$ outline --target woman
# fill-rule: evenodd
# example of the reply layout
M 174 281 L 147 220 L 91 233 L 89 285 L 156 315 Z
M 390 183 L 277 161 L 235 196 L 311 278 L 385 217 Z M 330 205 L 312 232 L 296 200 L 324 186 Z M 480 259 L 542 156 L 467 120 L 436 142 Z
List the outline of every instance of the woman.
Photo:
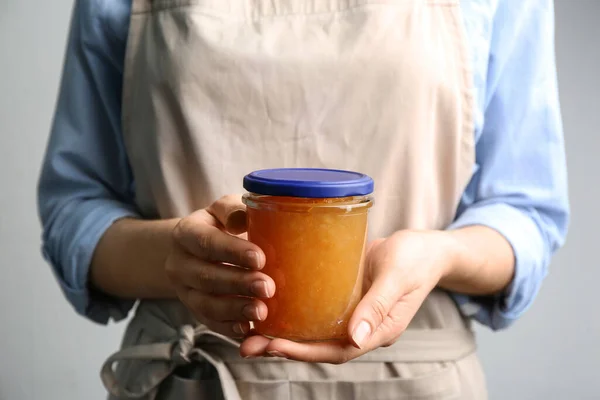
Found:
M 506 328 L 523 314 L 535 297 L 554 251 L 563 243 L 568 223 L 566 171 L 553 48 L 552 0 L 268 0 L 133 0 L 76 1 L 59 100 L 39 186 L 39 206 L 44 229 L 44 252 L 70 302 L 78 312 L 99 323 L 124 318 L 136 300 L 141 300 L 125 336 L 122 350 L 108 359 L 101 376 L 113 399 L 307 399 L 488 398 L 469 323 L 472 318 L 496 330 Z M 259 271 L 266 261 L 263 250 L 243 239 L 245 213 L 238 196 L 243 175 L 253 170 L 274 167 L 318 167 L 357 170 L 375 178 L 377 203 L 370 218 L 370 245 L 366 257 L 368 290 L 349 322 L 350 343 L 295 343 L 251 334 L 249 321 L 265 319 L 269 313 L 264 301 L 277 290 L 272 279 Z M 119 360 L 116 377 L 110 365 Z

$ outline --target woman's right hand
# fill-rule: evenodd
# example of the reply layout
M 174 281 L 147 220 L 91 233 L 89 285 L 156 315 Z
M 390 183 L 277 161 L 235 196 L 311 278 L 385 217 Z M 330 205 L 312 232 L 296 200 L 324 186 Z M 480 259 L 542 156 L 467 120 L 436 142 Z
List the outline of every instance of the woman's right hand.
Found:
M 239 196 L 225 196 L 205 209 L 199 210 L 180 220 L 173 231 L 173 247 L 166 261 L 166 272 L 173 285 L 180 300 L 193 313 L 197 320 L 216 332 L 232 337 L 243 337 L 250 329 L 249 321 L 265 320 L 268 311 L 266 304 L 259 299 L 272 297 L 275 292 L 275 283 L 270 277 L 260 272 L 265 263 L 265 255 L 259 247 L 240 237 L 246 230 L 246 209 Z

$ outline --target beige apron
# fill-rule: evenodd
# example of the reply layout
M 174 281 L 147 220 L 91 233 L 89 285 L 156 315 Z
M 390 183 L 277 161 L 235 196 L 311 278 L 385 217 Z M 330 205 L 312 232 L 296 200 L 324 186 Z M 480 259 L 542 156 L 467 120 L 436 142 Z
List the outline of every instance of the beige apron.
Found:
M 315 167 L 357 170 L 371 175 L 376 181 L 376 204 L 370 216 L 370 238 L 384 237 L 399 229 L 443 229 L 453 220 L 459 199 L 471 176 L 474 160 L 474 136 L 470 64 L 457 0 L 134 0 L 126 59 L 123 104 L 123 132 L 135 179 L 138 206 L 146 217 L 181 217 L 227 194 L 241 192 L 242 177 L 254 169 L 281 167 Z M 243 360 L 238 353 L 238 343 L 200 327 L 177 301 L 142 301 L 128 327 L 121 351 L 108 358 L 101 375 L 113 399 L 171 400 L 176 399 L 276 400 L 341 399 L 487 399 L 487 394 L 470 327 L 447 294 L 437 289 L 428 297 L 404 335 L 391 347 L 378 349 L 346 365 L 310 364 L 272 358 Z

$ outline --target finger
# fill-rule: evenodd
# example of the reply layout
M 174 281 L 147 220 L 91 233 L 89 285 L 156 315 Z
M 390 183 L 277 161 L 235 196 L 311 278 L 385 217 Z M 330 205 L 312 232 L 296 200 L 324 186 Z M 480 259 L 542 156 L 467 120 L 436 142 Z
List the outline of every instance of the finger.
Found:
M 243 338 L 247 335 L 250 330 L 250 324 L 247 322 L 225 322 L 205 321 L 201 322 L 213 331 L 229 337 L 236 338 Z
M 230 235 L 216 227 L 208 224 L 201 215 L 195 213 L 179 221 L 174 231 L 174 235 L 175 241 L 192 254 L 202 259 L 211 261 L 228 263 L 251 269 L 260 269 L 264 266 L 265 260 L 265 256 L 261 249 L 256 245 L 250 242 L 234 236 Z
M 247 270 L 228 265 L 218 264 L 203 261 L 191 255 L 184 255 L 178 261 L 177 272 L 171 275 L 176 275 L 175 280 L 182 285 L 190 287 L 209 295 L 228 295 L 252 297 L 265 298 L 269 298 L 273 296 L 276 289 L 276 285 L 272 278 L 262 272 Z
M 271 340 L 261 335 L 254 335 L 248 337 L 241 343 L 240 348 L 240 355 L 245 358 L 257 357 L 261 357 L 267 355 L 266 350 Z
M 371 338 L 370 346 L 377 346 L 380 342 L 382 347 L 388 347 L 394 344 L 404 332 L 413 318 L 418 309 L 417 304 L 421 304 L 421 302 L 415 299 L 419 294 L 415 291 L 407 295 L 402 297 L 392 308 L 387 316 L 379 327 L 379 328 Z
M 358 348 L 362 348 L 370 341 L 371 337 L 377 330 L 386 318 L 397 301 L 405 294 L 404 289 L 392 269 L 390 273 L 380 273 L 375 279 L 369 290 L 357 306 L 349 322 L 349 328 L 350 338 L 353 344 Z
M 427 296 L 428 292 L 425 288 L 419 288 L 402 295 L 392 306 L 379 324 L 373 323 L 376 327 L 372 334 L 367 335 L 364 339 L 351 338 L 355 346 L 360 340 L 360 346 L 356 347 L 372 349 L 382 346 L 388 346 L 394 343 L 407 328 L 410 322 Z M 361 322 L 368 320 L 370 314 L 374 320 L 378 320 L 380 314 L 379 305 L 374 307 L 368 302 L 368 298 L 362 309 L 357 308 L 351 319 L 350 324 L 355 321 L 360 321 L 353 332 L 357 332 Z M 404 293 L 401 287 L 398 293 Z M 373 310 L 377 307 L 377 311 Z
M 358 349 L 347 341 L 334 341 L 318 343 L 299 343 L 282 339 L 274 339 L 268 343 L 265 352 L 270 355 L 304 362 L 315 363 L 320 363 L 343 364 L 367 352 L 367 349 Z M 257 349 L 258 345 L 253 344 Z
M 375 240 L 368 242 L 365 248 L 365 254 L 367 254 L 372 250 L 378 246 L 386 240 L 384 239 L 375 239 Z
M 223 297 L 207 295 L 192 289 L 188 289 L 188 293 L 185 297 L 185 305 L 196 315 L 202 316 L 206 320 L 218 322 L 239 321 L 237 322 L 262 321 L 267 317 L 268 311 L 266 304 L 259 300 L 240 297 Z
M 229 232 L 235 235 L 238 235 L 246 231 L 246 206 L 242 203 L 240 195 L 229 195 L 221 198 L 209 206 L 206 210 L 218 220 L 225 228 Z

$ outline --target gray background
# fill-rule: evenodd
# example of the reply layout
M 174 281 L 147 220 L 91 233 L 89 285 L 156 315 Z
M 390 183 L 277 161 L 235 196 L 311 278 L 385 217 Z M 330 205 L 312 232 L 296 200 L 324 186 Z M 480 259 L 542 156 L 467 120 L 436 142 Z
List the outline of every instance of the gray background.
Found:
M 94 400 L 103 398 L 103 389 L 98 378 L 98 369 L 104 358 L 118 346 L 123 325 L 107 327 L 97 326 L 75 315 L 60 292 L 49 268 L 41 259 L 39 250 L 40 232 L 35 203 L 35 185 L 53 111 L 71 8 L 71 1 L 38 1 L 2 0 L 0 15 L 0 208 L 0 357 L 0 400 Z M 597 210 L 599 195 L 600 102 L 597 97 L 600 90 L 600 0 L 557 0 L 557 47 L 560 85 L 567 146 L 573 216 L 568 242 L 554 260 L 550 274 L 534 306 L 512 329 L 501 333 L 492 333 L 485 329 L 478 329 L 482 360 L 487 373 L 492 399 L 599 399 L 600 323 L 596 283 L 600 280 L 600 271 L 596 257 L 596 232 L 600 222 L 600 214 Z

